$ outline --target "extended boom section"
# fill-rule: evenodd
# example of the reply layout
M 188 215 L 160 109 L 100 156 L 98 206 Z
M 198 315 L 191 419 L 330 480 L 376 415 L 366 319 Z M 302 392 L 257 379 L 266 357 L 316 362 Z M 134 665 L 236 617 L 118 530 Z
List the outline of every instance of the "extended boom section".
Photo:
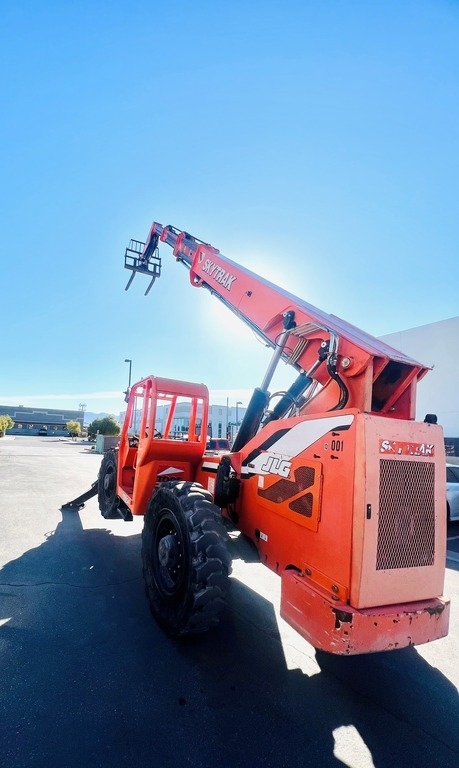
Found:
M 316 413 L 339 407 L 355 407 L 369 413 L 386 414 L 398 419 L 413 419 L 415 414 L 416 384 L 426 374 L 428 368 L 337 317 L 326 313 L 232 261 L 208 244 L 172 227 L 153 223 L 139 261 L 140 272 L 162 242 L 170 246 L 176 259 L 188 268 L 191 284 L 208 290 L 250 327 L 272 348 L 276 348 L 285 330 L 285 317 L 290 316 L 289 333 L 281 352 L 282 360 L 302 372 L 314 371 L 312 394 L 302 404 L 302 413 Z

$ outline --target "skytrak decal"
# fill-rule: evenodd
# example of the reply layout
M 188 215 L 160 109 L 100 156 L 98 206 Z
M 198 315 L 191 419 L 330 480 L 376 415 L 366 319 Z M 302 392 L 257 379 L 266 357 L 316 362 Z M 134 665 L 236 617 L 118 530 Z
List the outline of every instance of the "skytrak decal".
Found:
M 226 271 L 220 266 L 209 259 L 207 259 L 204 263 L 202 268 L 204 272 L 221 285 L 229 291 L 230 291 L 233 283 L 236 279 L 236 276 L 233 275 Z
M 435 455 L 435 448 L 434 444 L 420 443 L 413 443 L 390 440 L 380 440 L 380 444 L 379 447 L 380 453 L 411 456 L 426 456 L 430 457 Z

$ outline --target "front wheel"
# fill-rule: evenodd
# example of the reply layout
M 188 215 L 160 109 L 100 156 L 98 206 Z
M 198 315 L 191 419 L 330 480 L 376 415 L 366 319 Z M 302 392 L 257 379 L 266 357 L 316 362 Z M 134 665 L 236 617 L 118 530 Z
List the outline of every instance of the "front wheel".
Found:
M 147 595 L 153 615 L 162 628 L 174 636 L 201 633 L 218 623 L 220 611 L 224 608 L 229 575 L 231 571 L 231 559 L 227 546 L 228 537 L 218 509 L 212 502 L 210 494 L 197 483 L 173 481 L 165 484 L 152 495 L 145 517 L 142 538 L 142 554 L 143 572 Z
M 120 500 L 116 493 L 117 481 L 117 451 L 111 450 L 104 454 L 101 464 L 98 477 L 98 498 L 99 508 L 104 519 L 113 519 L 119 517 L 118 507 Z

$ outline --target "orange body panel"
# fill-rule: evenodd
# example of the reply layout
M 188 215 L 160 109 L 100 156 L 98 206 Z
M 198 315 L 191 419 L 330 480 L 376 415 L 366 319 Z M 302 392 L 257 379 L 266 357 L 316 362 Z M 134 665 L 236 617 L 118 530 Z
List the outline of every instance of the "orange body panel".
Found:
M 341 647 L 344 633 L 340 624 L 335 638 L 333 617 L 336 605 L 352 614 L 352 642 L 346 634 L 346 653 L 377 650 L 380 642 L 386 647 L 400 647 L 443 636 L 447 631 L 450 603 L 442 597 L 445 565 L 446 531 L 443 433 L 440 427 L 430 424 L 392 420 L 351 409 L 312 417 L 292 418 L 270 423 L 259 432 L 238 455 L 232 455 L 232 464 L 241 480 L 240 494 L 235 506 L 239 529 L 256 543 L 262 562 L 281 576 L 283 593 L 282 613 L 315 647 Z M 216 466 L 205 458 L 197 477 L 207 489 L 214 491 Z M 380 617 L 376 626 L 374 609 Z M 414 620 L 417 630 L 409 630 Z M 394 628 L 392 642 L 388 637 Z
M 282 577 L 281 616 L 304 638 L 316 648 L 335 654 L 348 655 L 393 650 L 411 645 L 420 645 L 446 636 L 448 632 L 450 608 L 449 602 L 443 598 L 434 598 L 430 600 L 380 607 L 359 611 L 345 603 L 335 602 L 325 596 L 294 571 L 286 571 Z

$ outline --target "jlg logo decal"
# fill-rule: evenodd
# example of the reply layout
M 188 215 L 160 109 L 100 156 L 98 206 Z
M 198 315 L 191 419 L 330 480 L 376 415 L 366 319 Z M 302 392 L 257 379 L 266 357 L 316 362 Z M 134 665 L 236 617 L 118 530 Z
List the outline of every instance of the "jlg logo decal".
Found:
M 231 290 L 232 283 L 236 280 L 236 276 L 232 275 L 228 272 L 225 271 L 222 267 L 208 259 L 205 260 L 203 267 L 203 271 L 211 277 L 217 282 L 229 291 Z
M 289 461 L 275 456 L 269 455 L 266 459 L 266 461 L 262 464 L 261 469 L 262 472 L 278 475 L 282 477 L 286 478 L 290 475 L 291 462 Z

